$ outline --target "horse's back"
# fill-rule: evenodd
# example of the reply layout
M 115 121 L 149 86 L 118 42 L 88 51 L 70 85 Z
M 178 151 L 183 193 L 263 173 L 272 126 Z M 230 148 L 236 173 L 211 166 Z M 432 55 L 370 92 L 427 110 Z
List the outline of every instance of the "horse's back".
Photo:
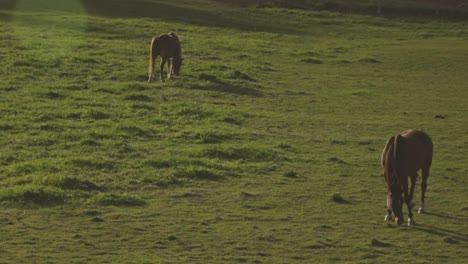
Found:
M 422 131 L 418 130 L 408 130 L 401 133 L 400 134 L 405 140 L 406 149 L 408 157 L 415 159 L 410 163 L 414 165 L 414 169 L 418 170 L 424 167 L 430 167 L 432 162 L 433 152 L 433 145 L 432 140 L 428 134 Z
M 414 145 L 414 147 L 416 147 L 421 148 L 427 152 L 430 152 L 432 155 L 433 149 L 433 145 L 432 140 L 428 134 L 422 131 L 418 130 L 408 130 L 401 133 L 400 133 L 402 137 L 404 137 L 408 143 Z
M 159 55 L 163 56 L 164 57 L 172 57 L 180 55 L 180 45 L 178 37 L 173 33 L 172 32 L 168 34 L 164 34 L 157 36 L 153 37 L 154 44 L 156 48 L 155 47 L 155 52 Z

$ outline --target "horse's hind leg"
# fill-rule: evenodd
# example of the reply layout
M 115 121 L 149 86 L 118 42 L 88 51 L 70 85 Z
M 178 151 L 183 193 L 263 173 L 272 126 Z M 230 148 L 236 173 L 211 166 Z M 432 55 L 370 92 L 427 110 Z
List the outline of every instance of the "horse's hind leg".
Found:
M 167 63 L 168 73 L 167 75 L 169 79 L 172 79 L 173 69 L 172 70 L 173 64 L 173 62 L 171 65 L 171 59 L 167 59 Z
M 167 59 L 166 57 L 162 57 L 160 67 L 160 81 L 163 82 L 163 74 L 164 66 L 166 63 Z
M 414 225 L 415 223 L 413 216 L 412 209 L 411 201 L 410 196 L 408 192 L 408 183 L 406 180 L 403 184 L 404 200 L 407 206 L 408 210 L 408 225 Z
M 154 78 L 154 67 L 156 56 L 150 55 L 149 69 L 148 74 L 148 82 L 151 82 Z
M 427 180 L 429 176 L 429 167 L 422 169 L 422 174 L 421 193 L 421 200 L 420 207 L 418 211 L 419 215 L 420 214 L 425 212 L 425 195 L 427 187 Z
M 389 194 L 387 194 L 387 214 L 384 219 L 387 223 L 388 224 L 390 224 L 393 220 L 391 206 L 391 198 Z

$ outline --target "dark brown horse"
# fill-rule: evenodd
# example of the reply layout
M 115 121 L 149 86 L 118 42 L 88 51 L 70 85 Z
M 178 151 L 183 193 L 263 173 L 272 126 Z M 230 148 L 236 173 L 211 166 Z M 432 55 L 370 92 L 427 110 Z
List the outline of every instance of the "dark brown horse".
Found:
M 168 69 L 168 78 L 172 78 L 173 74 L 177 75 L 179 74 L 183 59 L 181 56 L 181 48 L 180 44 L 179 39 L 174 33 L 170 32 L 170 33 L 152 37 L 150 49 L 149 76 L 148 82 L 151 82 L 154 78 L 154 68 L 155 60 L 159 54 L 161 56 L 160 73 L 160 81 L 163 82 L 163 72 L 164 66 L 167 61 Z M 172 57 L 172 63 L 170 62 Z
M 381 161 L 384 171 L 387 189 L 387 213 L 385 220 L 388 222 L 392 220 L 392 211 L 397 224 L 403 224 L 402 210 L 404 201 L 408 209 L 408 225 L 415 224 L 412 211 L 414 204 L 413 199 L 415 184 L 420 169 L 422 170 L 421 197 L 421 204 L 418 212 L 423 214 L 425 207 L 425 195 L 429 173 L 433 155 L 433 146 L 431 138 L 424 132 L 416 130 L 408 130 L 390 138 L 386 144 L 382 154 Z M 412 184 L 408 191 L 408 176 Z

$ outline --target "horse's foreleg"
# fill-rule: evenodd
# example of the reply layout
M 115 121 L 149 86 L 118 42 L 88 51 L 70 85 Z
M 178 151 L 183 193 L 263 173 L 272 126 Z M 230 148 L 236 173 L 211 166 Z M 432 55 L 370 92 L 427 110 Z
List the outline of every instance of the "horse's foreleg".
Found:
M 167 75 L 169 79 L 172 79 L 173 69 L 172 70 L 173 64 L 172 62 L 171 64 L 171 59 L 167 59 L 168 73 Z
M 413 197 L 414 199 L 414 193 L 416 182 L 417 176 L 418 176 L 416 172 L 414 175 L 410 176 L 411 184 L 409 195 L 409 197 L 411 208 L 415 207 L 414 206 Z
M 416 224 L 413 218 L 412 207 L 409 193 L 408 192 L 408 184 L 407 179 L 403 184 L 404 200 L 407 206 L 408 210 L 408 226 Z
M 167 58 L 166 57 L 162 57 L 160 67 L 160 81 L 163 82 L 163 72 L 164 66 L 166 63 Z
M 425 212 L 425 194 L 427 187 L 427 180 L 429 176 L 429 168 L 423 168 L 422 170 L 422 174 L 421 193 L 421 200 L 420 207 L 418 211 L 419 215 L 420 214 Z
M 393 221 L 392 211 L 391 210 L 387 210 L 387 214 L 384 219 L 384 221 L 386 221 L 388 223 L 394 222 Z

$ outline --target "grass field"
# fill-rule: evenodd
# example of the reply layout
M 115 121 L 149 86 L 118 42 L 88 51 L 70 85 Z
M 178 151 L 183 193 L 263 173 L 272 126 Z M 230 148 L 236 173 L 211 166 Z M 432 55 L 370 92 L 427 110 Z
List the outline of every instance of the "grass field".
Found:
M 467 155 L 468 139 L 468 74 L 468 28 L 465 21 L 452 22 L 412 18 L 384 18 L 324 12 L 266 8 L 236 8 L 206 0 L 176 1 L 141 0 L 93 1 L 23 0 L 14 5 L 6 1 L 0 9 L 0 182 L 0 263 L 388 263 L 393 262 L 432 263 L 464 263 L 468 257 Z M 423 129 L 433 138 L 435 151 L 427 195 L 427 214 L 415 216 L 416 226 L 385 225 L 386 195 L 380 162 L 381 150 L 389 137 L 409 128 Z M 147 83 L 149 45 L 152 35 L 175 31 L 181 40 L 185 60 L 181 75 L 171 81 Z M 416 199 L 421 198 L 418 185 Z

